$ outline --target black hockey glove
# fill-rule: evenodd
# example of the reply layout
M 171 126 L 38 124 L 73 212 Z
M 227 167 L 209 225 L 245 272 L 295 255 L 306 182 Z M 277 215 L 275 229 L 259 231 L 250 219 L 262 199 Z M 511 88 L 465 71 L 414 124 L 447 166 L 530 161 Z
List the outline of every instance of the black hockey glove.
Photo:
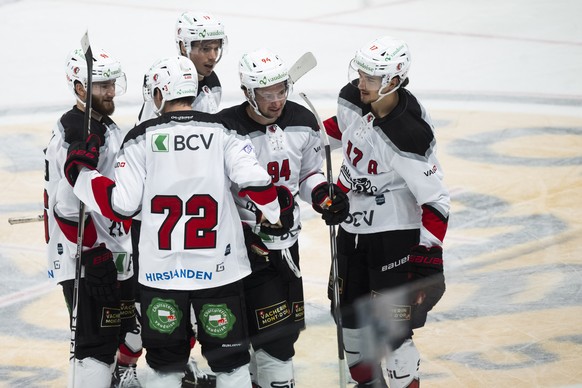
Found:
M 119 302 L 119 287 L 117 279 L 117 269 L 113 259 L 112 252 L 102 244 L 97 247 L 93 248 L 82 253 L 82 260 L 85 267 L 85 283 L 88 293 L 97 300 L 104 302 Z
M 259 271 L 269 266 L 269 250 L 262 241 L 261 237 L 254 233 L 249 225 L 245 223 L 242 223 L 245 242 L 249 259 L 251 266 L 253 272 Z
M 79 174 L 79 170 L 82 166 L 92 170 L 97 168 L 99 156 L 99 148 L 101 143 L 99 137 L 94 134 L 90 134 L 88 137 L 86 142 L 78 141 L 72 142 L 69 147 L 67 157 L 64 166 L 64 173 L 70 185 L 74 187 Z
M 329 183 L 322 183 L 313 189 L 311 196 L 312 198 L 312 206 L 315 211 L 322 214 L 322 218 L 327 225 L 337 225 L 345 220 L 349 214 L 349 201 L 346 194 L 337 185 L 333 184 L 333 201 L 329 201 Z
M 294 210 L 295 204 L 293 196 L 287 187 L 283 186 L 276 186 L 278 200 L 280 207 L 280 214 L 279 221 L 281 222 L 281 226 L 276 225 L 272 225 L 267 222 L 261 223 L 260 232 L 273 236 L 281 236 L 289 232 L 289 231 L 294 224 Z M 263 216 L 259 214 L 259 219 Z
M 410 280 L 419 283 L 414 287 L 417 291 L 411 303 L 420 305 L 426 303 L 430 306 L 429 311 L 440 299 L 445 291 L 445 282 L 443 270 L 442 248 L 438 246 L 428 247 L 417 245 L 412 248 L 409 257 Z

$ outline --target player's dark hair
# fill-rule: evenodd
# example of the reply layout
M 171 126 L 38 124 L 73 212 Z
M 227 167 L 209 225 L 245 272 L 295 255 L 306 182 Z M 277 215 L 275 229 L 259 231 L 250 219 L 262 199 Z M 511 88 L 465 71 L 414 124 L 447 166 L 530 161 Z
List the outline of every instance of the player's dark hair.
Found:
M 187 97 L 183 97 L 172 100 L 172 103 L 176 103 L 182 105 L 187 105 L 191 106 L 193 103 L 195 99 L 195 96 L 185 96 Z

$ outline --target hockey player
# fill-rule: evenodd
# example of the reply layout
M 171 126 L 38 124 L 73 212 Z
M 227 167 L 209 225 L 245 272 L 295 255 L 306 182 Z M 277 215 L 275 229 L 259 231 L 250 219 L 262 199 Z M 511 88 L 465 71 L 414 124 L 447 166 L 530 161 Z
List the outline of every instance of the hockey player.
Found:
M 283 190 L 275 189 L 267 172 L 258 165 L 251 143 L 223 125 L 216 116 L 191 110 L 198 89 L 195 67 L 189 59 L 182 56 L 163 59 L 155 63 L 145 77 L 144 97 L 153 99 L 160 117 L 140 124 L 128 133 L 118 156 L 114 181 L 93 170 L 78 171 L 77 166 L 95 167 L 92 162 L 97 156 L 94 149 L 70 151 L 66 170 L 76 184 L 74 190 L 79 197 L 110 217 L 124 220 L 141 211 L 142 227 L 139 243 L 140 259 L 139 280 L 143 326 L 142 337 L 146 353 L 146 360 L 151 370 L 144 385 L 151 387 L 180 387 L 190 352 L 190 311 L 193 307 L 199 327 L 198 336 L 202 352 L 217 377 L 217 388 L 250 387 L 248 343 L 245 306 L 241 279 L 251 273 L 240 222 L 229 187 L 234 184 L 241 188 L 237 195 L 248 196 L 273 228 L 279 225 L 280 206 L 277 199 L 291 208 L 294 199 Z M 291 224 L 283 223 L 283 231 L 289 230 Z
M 216 113 L 220 104 L 222 92 L 220 81 L 214 70 L 227 46 L 228 39 L 225 33 L 223 23 L 213 15 L 205 11 L 191 11 L 180 14 L 175 25 L 175 42 L 178 54 L 191 59 L 196 68 L 198 83 L 198 91 L 192 105 L 193 110 L 210 113 Z M 189 361 L 184 380 L 184 387 L 204 387 L 211 388 L 216 386 L 215 376 L 205 373 L 199 369 L 193 356 Z M 116 375 L 122 376 L 127 365 L 135 364 L 141 351 L 141 340 L 138 332 L 129 335 L 123 349 L 124 353 L 120 353 L 120 360 L 124 361 L 121 370 L 116 370 Z M 144 102 L 138 116 L 138 123 L 157 117 L 153 100 L 149 100 Z M 136 264 L 136 273 L 138 270 L 138 255 L 137 245 L 141 224 L 141 218 L 138 214 L 134 219 L 132 230 L 134 245 L 134 260 Z M 192 336 L 192 347 L 195 342 L 195 336 Z M 121 383 L 118 388 L 124 388 Z
M 350 64 L 349 83 L 340 90 L 337 115 L 325 121 L 326 132 L 342 143 L 343 157 L 338 184 L 348 195 L 350 203 L 350 216 L 340 225 L 337 238 L 344 345 L 350 372 L 358 387 L 387 387 L 379 367 L 381 361 L 371 362 L 363 357 L 363 329 L 353 313 L 354 302 L 360 297 L 389 295 L 399 287 L 410 286 L 405 302 L 393 312 L 402 314 L 398 317 L 390 317 L 387 309 L 385 320 L 394 323 L 404 318 L 405 326 L 403 335 L 394 334 L 389 343 L 391 354 L 386 361 L 390 388 L 419 387 L 420 356 L 412 340 L 413 329 L 424 326 L 427 314 L 442 296 L 445 290 L 442 256 L 442 246 L 448 222 L 450 202 L 449 194 L 442 181 L 443 174 L 436 156 L 436 143 L 432 121 L 424 108 L 406 88 L 411 58 L 408 46 L 404 41 L 390 37 L 381 37 L 365 45 L 357 51 Z M 422 283 L 422 279 L 430 279 L 430 283 Z
M 189 58 L 195 64 L 198 80 L 198 91 L 197 96 L 192 105 L 192 109 L 200 112 L 217 113 L 222 94 L 221 84 L 218 77 L 214 70 L 227 46 L 228 42 L 223 23 L 213 15 L 204 11 L 191 11 L 182 13 L 177 19 L 175 27 L 175 41 L 178 54 Z M 143 105 L 138 117 L 138 123 L 155 117 L 155 107 L 152 101 L 147 101 Z
M 129 233 L 129 224 L 111 220 L 97 213 L 89 205 L 86 209 L 86 216 L 82 258 L 83 270 L 78 289 L 76 332 L 76 344 L 74 374 L 74 382 L 68 381 L 76 387 L 109 387 L 117 348 L 120 342 L 120 334 L 132 330 L 135 323 L 135 313 L 132 280 L 131 243 Z M 85 103 L 87 95 L 87 67 L 83 51 L 78 49 L 68 54 L 66 62 L 66 76 L 68 85 L 76 98 L 76 104 L 58 120 L 45 153 L 45 177 L 44 206 L 45 235 L 48 246 L 48 273 L 50 278 L 61 285 L 70 314 L 73 304 L 79 201 L 62 173 L 69 145 L 81 142 L 83 135 Z M 112 178 L 114 174 L 114 161 L 123 139 L 121 130 L 110 117 L 115 109 L 114 99 L 125 92 L 126 78 L 119 62 L 103 50 L 95 50 L 93 61 L 93 85 L 91 129 L 91 136 L 99 139 L 101 157 L 98 166 L 103 175 Z
M 270 174 L 274 184 L 286 186 L 293 195 L 313 204 L 314 209 L 323 214 L 323 218 L 329 223 L 337 224 L 347 217 L 349 208 L 346 195 L 338 189 L 332 205 L 328 199 L 329 187 L 322 171 L 322 158 L 318 124 L 313 114 L 301 105 L 287 100 L 292 87 L 286 67 L 274 53 L 264 48 L 244 55 L 238 64 L 241 84 L 246 100 L 243 104 L 223 110 L 219 114 L 227 126 L 236 128 L 238 135 L 252 140 L 259 162 Z M 294 227 L 287 233 L 280 235 L 255 223 L 255 207 L 248 199 L 238 198 L 236 202 L 242 219 L 245 224 L 245 235 L 251 260 L 255 266 L 251 275 L 244 279 L 249 329 L 252 343 L 251 370 L 254 387 L 294 387 L 293 361 L 294 345 L 304 327 L 304 303 L 302 279 L 300 270 L 298 239 L 301 228 L 299 206 L 294 209 Z M 331 206 L 322 207 L 323 202 Z

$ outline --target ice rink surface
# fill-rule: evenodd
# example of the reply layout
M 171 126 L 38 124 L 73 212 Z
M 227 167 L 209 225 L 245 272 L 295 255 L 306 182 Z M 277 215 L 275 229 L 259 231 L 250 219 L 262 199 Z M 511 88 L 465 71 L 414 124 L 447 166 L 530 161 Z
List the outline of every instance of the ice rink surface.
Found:
M 242 52 L 268 46 L 290 64 L 306 51 L 313 51 L 320 64 L 295 85 L 295 101 L 299 92 L 308 93 L 324 118 L 334 114 L 336 94 L 347 80 L 347 66 L 356 49 L 377 36 L 392 35 L 408 41 L 413 57 L 410 88 L 428 108 L 435 123 L 440 158 L 452 197 L 450 224 L 445 243 L 447 293 L 430 315 L 427 326 L 417 331 L 414 338 L 422 356 L 422 387 L 582 387 L 582 259 L 580 255 L 582 220 L 582 29 L 580 25 L 582 3 L 577 0 L 540 1 L 382 0 L 296 0 L 292 2 L 222 0 L 217 2 L 185 1 L 0 0 L 0 134 L 0 377 L 0 387 L 64 387 L 70 334 L 67 328 L 67 315 L 60 289 L 47 281 L 44 234 L 41 222 L 9 226 L 7 218 L 42 213 L 43 150 L 57 119 L 75 103 L 65 84 L 64 59 L 88 28 L 93 47 L 102 47 L 121 60 L 128 78 L 128 92 L 117 99 L 118 110 L 113 117 L 125 130 L 130 128 L 140 108 L 142 75 L 157 58 L 174 54 L 173 25 L 180 11 L 204 9 L 223 19 L 229 39 L 229 48 L 216 70 L 223 84 L 223 108 L 242 101 L 236 68 Z M 307 328 L 300 337 L 295 358 L 298 387 L 336 387 L 338 379 L 335 329 L 329 316 L 326 292 L 329 257 L 328 228 L 305 207 L 305 222 L 300 241 L 305 288 Z M 341 155 L 334 153 L 334 164 L 339 165 Z

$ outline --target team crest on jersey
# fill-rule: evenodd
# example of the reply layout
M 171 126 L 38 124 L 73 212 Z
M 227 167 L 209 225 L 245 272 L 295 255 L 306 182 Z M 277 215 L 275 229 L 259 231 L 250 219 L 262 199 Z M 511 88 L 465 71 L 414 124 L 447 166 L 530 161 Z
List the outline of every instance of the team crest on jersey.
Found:
M 183 314 L 176 302 L 172 299 L 163 299 L 156 297 L 154 297 L 147 309 L 146 315 L 147 314 L 149 321 L 149 327 L 153 330 L 155 330 L 163 334 L 171 334 L 180 324 Z
M 169 134 L 155 133 L 157 134 L 152 134 L 151 142 L 152 146 L 152 151 L 155 152 L 169 152 L 169 138 L 170 138 Z
M 350 190 L 360 193 L 364 193 L 370 195 L 377 195 L 375 194 L 378 190 L 377 187 L 373 185 L 371 181 L 367 177 L 357 178 L 352 178 L 348 168 L 343 164 L 340 169 L 340 175 L 344 177 L 344 181 L 348 182 L 350 186 Z
M 208 335 L 222 339 L 225 338 L 232 329 L 236 320 L 235 316 L 226 304 L 206 304 L 202 306 L 199 318 L 200 318 L 200 323 L 203 329 Z
M 282 151 L 284 148 L 284 139 L 283 132 L 277 124 L 267 126 L 266 132 L 270 146 L 273 151 Z

